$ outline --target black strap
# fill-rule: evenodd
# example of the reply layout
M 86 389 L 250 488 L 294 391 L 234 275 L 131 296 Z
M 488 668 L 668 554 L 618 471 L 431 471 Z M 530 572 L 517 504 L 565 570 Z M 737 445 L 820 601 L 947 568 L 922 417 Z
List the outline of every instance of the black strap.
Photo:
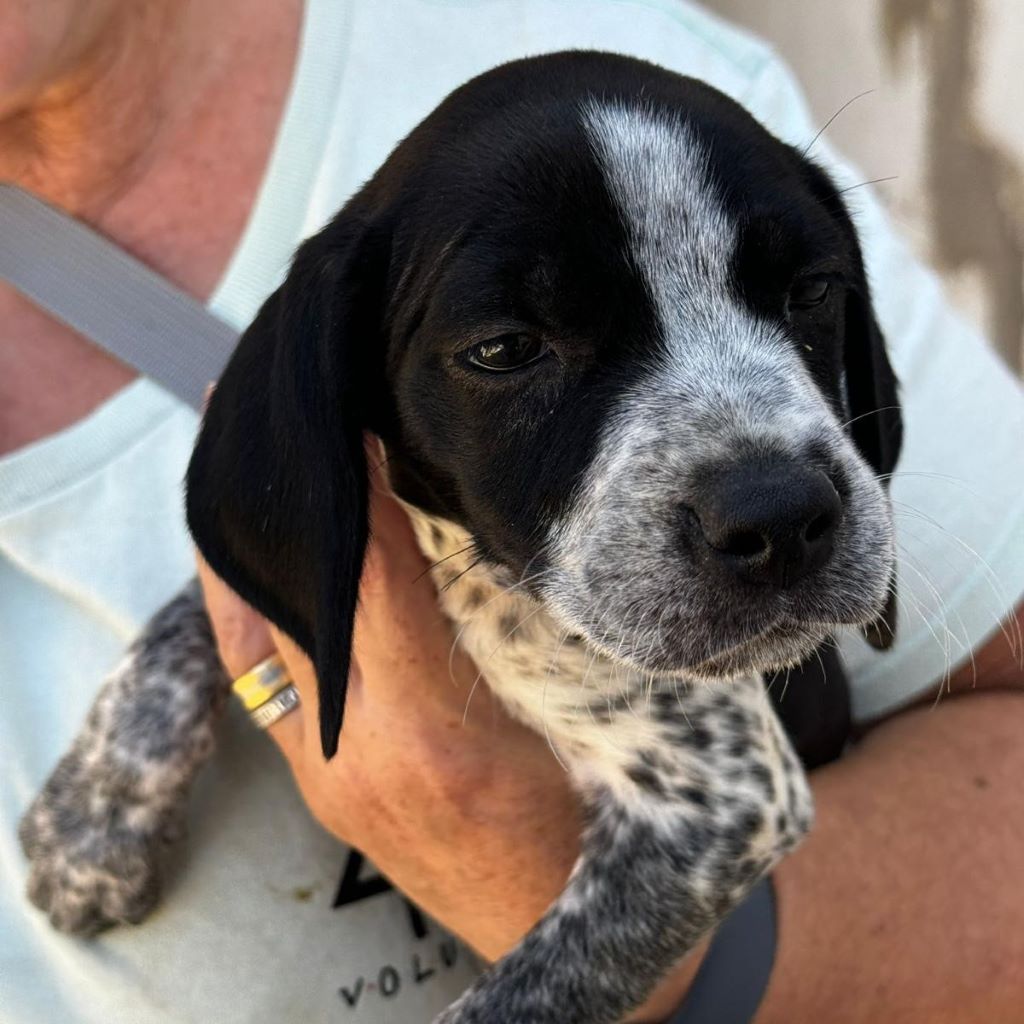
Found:
M 0 184 L 0 281 L 6 281 L 47 312 L 194 407 L 200 408 L 206 386 L 220 375 L 237 341 L 238 333 L 196 301 L 130 255 L 83 224 L 13 185 Z
M 771 877 L 766 877 L 754 888 L 745 901 L 722 922 L 715 934 L 684 1002 L 667 1024 L 751 1024 L 763 999 L 774 965 L 777 936 L 775 895 Z

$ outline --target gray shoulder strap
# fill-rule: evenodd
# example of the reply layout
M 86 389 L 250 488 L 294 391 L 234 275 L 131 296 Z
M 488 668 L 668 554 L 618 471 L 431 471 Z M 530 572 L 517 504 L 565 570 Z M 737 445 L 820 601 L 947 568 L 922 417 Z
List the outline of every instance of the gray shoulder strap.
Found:
M 760 881 L 741 904 L 719 925 L 681 1007 L 667 1024 L 752 1024 L 768 985 L 774 965 L 777 939 L 777 918 L 773 882 L 770 875 Z
M 0 183 L 0 281 L 6 281 L 41 308 L 194 407 L 200 408 L 207 383 L 217 380 L 238 339 L 238 333 L 202 305 L 90 228 L 12 185 Z

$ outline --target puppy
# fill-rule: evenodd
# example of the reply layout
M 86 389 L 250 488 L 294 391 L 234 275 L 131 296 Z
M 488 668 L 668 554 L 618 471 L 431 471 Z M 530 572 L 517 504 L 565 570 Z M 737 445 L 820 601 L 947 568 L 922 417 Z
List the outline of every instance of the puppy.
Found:
M 764 693 L 763 673 L 799 663 L 840 626 L 861 626 L 879 647 L 892 637 L 894 546 L 890 505 L 878 477 L 892 472 L 902 437 L 895 382 L 872 308 L 856 234 L 835 187 L 823 172 L 712 88 L 643 62 L 607 54 L 572 52 L 508 63 L 457 89 L 402 144 L 323 232 L 301 246 L 289 275 L 246 332 L 209 405 L 187 477 L 188 526 L 207 561 L 237 592 L 297 640 L 318 669 L 322 749 L 330 757 L 339 742 L 357 591 L 368 532 L 365 432 L 381 439 L 393 490 L 407 505 L 448 614 L 492 689 L 514 714 L 548 736 L 587 808 L 583 851 L 562 895 L 525 939 L 443 1014 L 440 1021 L 614 1024 L 806 834 L 813 814 L 805 775 Z M 63 926 L 86 930 L 112 919 L 141 917 L 156 897 L 152 850 L 169 831 L 224 690 L 194 590 L 160 614 L 102 694 L 94 718 L 151 721 L 110 711 L 122 700 L 171 706 L 159 738 L 151 728 L 87 729 L 24 821 L 37 896 Z M 72 791 L 105 785 L 105 807 L 132 802 L 135 846 L 94 885 L 78 837 L 62 835 L 59 808 Z M 176 674 L 192 679 L 170 703 L 166 650 L 191 645 Z M 54 897 L 53 862 L 77 864 L 77 882 Z M 115 786 L 117 758 L 145 769 Z

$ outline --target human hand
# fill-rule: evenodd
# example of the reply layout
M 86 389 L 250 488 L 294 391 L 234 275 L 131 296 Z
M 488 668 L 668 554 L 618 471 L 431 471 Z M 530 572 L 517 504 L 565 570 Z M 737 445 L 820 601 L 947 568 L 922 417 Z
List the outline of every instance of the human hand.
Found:
M 361 850 L 407 895 L 490 960 L 503 955 L 524 935 L 561 891 L 578 851 L 581 824 L 577 801 L 543 738 L 509 717 L 483 684 L 474 687 L 478 668 L 459 650 L 450 658 L 452 637 L 407 518 L 395 499 L 378 484 L 371 494 L 372 537 L 363 574 L 344 727 L 338 754 L 327 763 L 320 749 L 315 673 L 307 657 L 289 638 L 267 624 L 199 560 L 199 572 L 223 662 L 234 679 L 277 650 L 300 692 L 302 705 L 268 730 L 288 761 L 303 797 L 317 821 L 339 838 Z

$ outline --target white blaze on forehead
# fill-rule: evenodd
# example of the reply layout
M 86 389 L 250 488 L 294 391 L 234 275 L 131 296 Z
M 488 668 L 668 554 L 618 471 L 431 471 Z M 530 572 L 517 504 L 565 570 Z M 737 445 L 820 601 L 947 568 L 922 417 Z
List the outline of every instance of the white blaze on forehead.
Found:
M 805 368 L 778 324 L 756 315 L 734 291 L 732 276 L 740 228 L 725 207 L 713 174 L 708 148 L 683 118 L 647 107 L 594 102 L 584 107 L 583 118 L 598 162 L 623 221 L 633 262 L 646 282 L 662 336 L 650 371 L 626 397 L 620 410 L 633 434 L 664 429 L 664 416 L 681 413 L 681 399 L 706 445 L 744 434 L 765 438 L 784 426 L 783 436 L 814 434 L 826 409 Z
M 737 229 L 724 212 L 711 179 L 709 154 L 684 120 L 640 106 L 608 105 L 594 101 L 584 108 L 584 121 L 609 188 L 623 215 L 634 256 L 649 285 L 659 313 L 664 316 L 680 306 L 713 301 L 727 290 L 728 267 L 736 244 Z

